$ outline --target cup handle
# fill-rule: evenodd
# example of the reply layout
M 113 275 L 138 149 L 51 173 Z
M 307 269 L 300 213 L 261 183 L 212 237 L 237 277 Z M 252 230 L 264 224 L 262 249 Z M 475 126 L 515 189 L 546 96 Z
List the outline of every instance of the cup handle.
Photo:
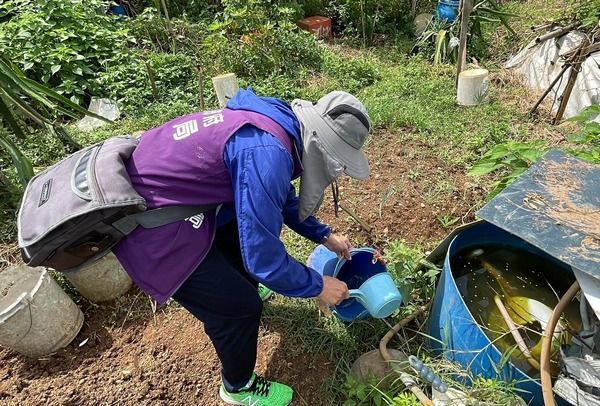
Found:
M 363 305 L 366 303 L 366 299 L 363 293 L 360 289 L 350 289 L 349 292 L 349 296 L 358 299 Z

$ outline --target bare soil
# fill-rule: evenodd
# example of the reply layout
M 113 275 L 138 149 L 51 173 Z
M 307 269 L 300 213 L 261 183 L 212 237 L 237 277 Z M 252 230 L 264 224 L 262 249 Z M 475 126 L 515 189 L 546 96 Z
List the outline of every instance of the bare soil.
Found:
M 132 314 L 137 302 L 149 300 L 134 288 L 124 301 L 99 306 L 80 300 L 86 321 L 78 337 L 65 350 L 41 360 L 30 360 L 7 349 L 0 349 L 0 404 L 12 405 L 218 405 L 219 363 L 211 344 L 203 332 L 202 325 L 184 310 L 170 306 L 155 313 L 148 311 L 140 316 Z M 418 242 L 428 249 L 433 248 L 449 231 L 439 219 L 444 216 L 460 219 L 456 225 L 473 219 L 475 207 L 481 204 L 484 191 L 466 177 L 463 170 L 450 166 L 436 157 L 427 145 L 415 141 L 405 142 L 398 133 L 378 131 L 367 148 L 372 168 L 371 178 L 364 182 L 345 180 L 340 183 L 342 202 L 373 228 L 371 233 L 366 232 L 344 212 L 336 219 L 328 196 L 323 205 L 321 217 L 338 231 L 349 235 L 358 245 L 367 243 L 384 246 L 386 241 L 402 239 L 412 243 Z M 257 371 L 291 385 L 296 390 L 295 405 L 326 405 L 324 382 L 334 374 L 335 362 L 328 353 L 313 355 L 292 351 L 299 343 L 293 341 L 275 324 L 265 324 L 261 327 Z

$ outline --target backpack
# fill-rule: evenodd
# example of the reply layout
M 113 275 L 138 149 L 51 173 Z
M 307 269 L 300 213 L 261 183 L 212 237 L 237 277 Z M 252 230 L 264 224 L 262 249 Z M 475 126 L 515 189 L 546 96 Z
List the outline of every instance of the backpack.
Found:
M 138 227 L 153 228 L 181 220 L 211 209 L 217 206 L 172 206 L 147 210 L 145 199 L 134 190 L 124 165 L 138 144 L 138 139 L 129 137 L 115 137 L 76 152 L 38 174 L 30 180 L 24 193 L 17 219 L 19 245 L 24 262 L 30 266 L 43 266 L 61 271 L 80 267 L 108 253 L 117 242 Z

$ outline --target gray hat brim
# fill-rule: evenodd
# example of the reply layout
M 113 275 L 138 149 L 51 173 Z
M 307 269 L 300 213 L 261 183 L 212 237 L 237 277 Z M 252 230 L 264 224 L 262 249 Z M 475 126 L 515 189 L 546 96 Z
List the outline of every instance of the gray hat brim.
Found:
M 302 100 L 295 100 L 292 105 L 292 109 L 307 131 L 316 132 L 318 138 L 326 152 L 345 167 L 344 171 L 347 175 L 359 180 L 363 180 L 369 177 L 370 171 L 368 160 L 365 153 L 361 150 L 355 148 L 340 138 L 321 116 L 310 102 Z

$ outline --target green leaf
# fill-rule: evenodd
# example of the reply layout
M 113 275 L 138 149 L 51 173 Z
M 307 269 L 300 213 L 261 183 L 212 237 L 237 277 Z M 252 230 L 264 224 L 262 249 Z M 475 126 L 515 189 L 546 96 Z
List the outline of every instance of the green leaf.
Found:
M 24 139 L 25 135 L 22 130 L 21 126 L 18 123 L 10 110 L 1 97 L 0 98 L 0 114 L 5 121 L 8 125 L 11 131 L 19 138 Z
M 473 167 L 468 173 L 469 176 L 478 177 L 495 171 L 505 166 L 501 163 L 494 163 L 496 162 L 484 163 L 479 162 L 473 166 Z
M 522 157 L 531 163 L 533 163 L 540 159 L 542 155 L 543 155 L 545 151 L 543 150 L 538 150 L 533 149 L 525 151 L 521 152 Z
M 11 89 L 6 88 L 2 90 L 4 90 L 6 98 L 16 107 L 17 107 L 26 115 L 31 119 L 37 122 L 37 124 L 42 125 L 46 122 L 46 119 L 28 103 L 21 99 L 19 95 L 12 91 Z
M 56 65 L 58 64 L 51 66 L 51 74 L 55 74 L 61 69 L 61 65 Z
M 88 110 L 82 107 L 78 104 L 73 102 L 67 98 L 55 92 L 47 87 L 40 84 L 28 78 L 24 78 L 24 80 L 27 84 L 40 93 L 54 100 L 68 108 L 72 110 L 72 111 L 69 115 L 76 118 L 75 112 L 87 115 L 101 120 L 110 123 L 111 121 Z
M 4 148 L 9 154 L 17 171 L 17 173 L 23 185 L 26 185 L 28 181 L 32 178 L 34 174 L 32 165 L 28 158 L 24 156 L 18 148 L 10 139 L 0 132 L 0 146 Z
M 444 46 L 445 49 L 445 42 L 447 31 L 445 30 L 440 30 L 437 35 L 436 42 L 436 49 L 434 59 L 434 65 L 438 65 L 442 61 L 443 57 L 442 53 L 444 53 L 442 47 Z

